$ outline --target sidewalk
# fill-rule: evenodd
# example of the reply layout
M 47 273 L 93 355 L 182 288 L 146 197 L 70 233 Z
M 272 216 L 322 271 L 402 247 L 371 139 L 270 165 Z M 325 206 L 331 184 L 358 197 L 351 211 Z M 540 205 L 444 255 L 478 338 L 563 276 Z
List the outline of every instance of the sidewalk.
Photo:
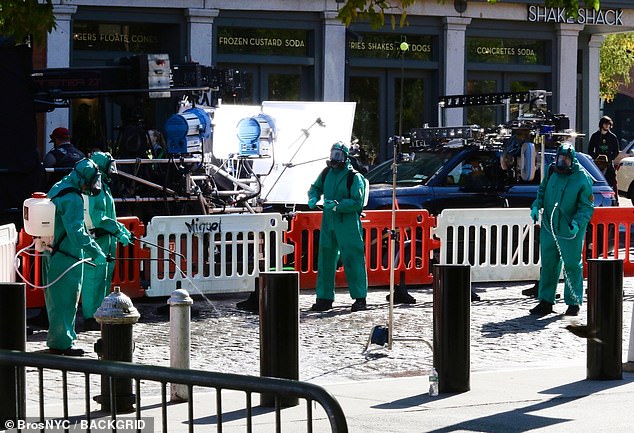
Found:
M 333 312 L 321 313 L 308 311 L 314 299 L 314 291 L 301 291 L 300 298 L 300 379 L 323 386 L 335 396 L 343 408 L 351 432 L 550 432 L 631 432 L 634 422 L 634 374 L 623 373 L 623 381 L 586 381 L 586 341 L 563 329 L 569 320 L 560 315 L 566 310 L 561 299 L 554 308 L 559 314 L 536 318 L 527 314 L 536 301 L 520 294 L 533 283 L 473 284 L 482 301 L 471 302 L 470 392 L 429 398 L 427 376 L 433 360 L 431 350 L 422 341 L 403 341 L 398 338 L 415 337 L 432 342 L 432 292 L 428 286 L 409 291 L 417 300 L 417 304 L 396 306 L 393 350 L 376 349 L 368 357 L 361 354 L 373 325 L 386 324 L 388 308 L 384 290 L 371 290 L 368 296 L 369 311 L 350 313 L 351 300 L 346 291 L 337 291 Z M 235 309 L 235 303 L 247 297 L 242 294 L 209 298 L 196 297 L 191 327 L 191 369 L 259 375 L 259 316 Z M 169 320 L 156 311 L 166 300 L 146 300 L 134 302 L 141 313 L 141 320 L 134 328 L 135 347 L 134 363 L 169 366 Z M 224 432 L 246 431 L 243 417 L 244 395 L 223 392 Z M 634 278 L 624 278 L 622 361 L 627 361 L 631 316 L 634 297 Z M 196 428 L 216 429 L 212 397 L 195 395 Z M 305 431 L 306 407 L 302 406 L 283 410 L 282 420 L 290 422 L 281 431 Z M 273 415 L 268 409 L 256 408 L 253 431 L 273 431 Z M 160 395 L 157 391 L 152 399 L 143 399 L 143 407 L 152 407 L 156 431 L 160 431 Z M 60 375 L 49 375 L 45 387 L 46 397 L 59 400 Z M 47 332 L 40 331 L 28 338 L 27 351 L 43 350 Z M 80 333 L 79 345 L 89 350 L 88 357 L 96 358 L 91 348 L 100 332 Z M 34 376 L 27 372 L 28 402 L 31 407 L 37 406 Z M 187 413 L 187 403 L 169 406 L 170 414 Z M 71 386 L 71 398 L 82 398 L 82 382 Z M 315 425 L 315 432 L 329 431 L 328 423 L 322 417 Z M 585 323 L 587 309 L 585 303 L 576 321 Z M 176 421 L 170 431 L 186 431 L 186 425 Z M 72 406 L 81 413 L 83 401 L 75 400 Z M 324 414 L 315 408 L 315 417 L 320 418 Z

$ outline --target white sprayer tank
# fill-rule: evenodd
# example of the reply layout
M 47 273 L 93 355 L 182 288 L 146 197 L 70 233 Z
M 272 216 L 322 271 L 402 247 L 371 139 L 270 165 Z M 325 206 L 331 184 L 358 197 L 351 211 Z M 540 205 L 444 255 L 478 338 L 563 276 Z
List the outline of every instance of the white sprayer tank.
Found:
M 23 206 L 23 210 L 24 230 L 30 235 L 36 237 L 50 237 L 54 236 L 55 206 L 52 202 L 43 192 L 34 192 L 31 198 L 25 200 Z

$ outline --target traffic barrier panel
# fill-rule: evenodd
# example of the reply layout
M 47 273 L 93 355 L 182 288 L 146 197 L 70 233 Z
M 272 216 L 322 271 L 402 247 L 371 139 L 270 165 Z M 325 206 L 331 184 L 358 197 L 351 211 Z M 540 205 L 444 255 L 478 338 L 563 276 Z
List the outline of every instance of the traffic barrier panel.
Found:
M 117 246 L 117 258 L 113 278 L 112 287 L 119 285 L 122 291 L 131 298 L 143 297 L 145 292 L 141 284 L 141 277 L 140 262 L 149 258 L 149 252 L 141 247 L 137 241 L 134 245 L 126 247 Z M 44 295 L 43 290 L 29 285 L 44 286 L 42 270 L 43 258 L 41 253 L 33 250 L 27 254 L 23 252 L 20 256 L 20 271 L 24 276 L 27 283 L 26 294 L 27 308 L 41 308 L 45 307 Z M 116 219 L 125 225 L 136 237 L 141 238 L 144 233 L 144 226 L 137 217 L 122 217 Z M 22 229 L 19 234 L 16 252 L 30 245 L 34 238 Z
M 193 294 L 222 293 L 253 291 L 255 287 L 255 278 L 263 271 L 283 271 L 283 256 L 292 252 L 292 248 L 283 242 L 283 233 L 289 226 L 280 214 L 272 213 L 261 214 L 232 214 L 180 216 L 158 216 L 153 218 L 147 227 L 147 233 L 143 240 L 149 242 L 150 256 L 150 285 L 146 292 L 146 296 L 170 296 L 179 281 L 182 288 Z
M 14 259 L 16 252 L 16 248 L 18 237 L 15 225 L 14 224 L 0 225 L 0 282 L 16 282 L 16 274 L 14 268 Z
M 142 286 L 141 275 L 141 270 L 148 269 L 149 258 L 150 254 L 148 248 L 143 248 L 141 242 L 137 241 L 125 247 L 118 243 L 117 247 L 115 267 L 112 283 L 112 287 L 119 286 L 122 292 L 131 298 L 139 298 L 145 296 L 145 290 Z M 135 237 L 139 239 L 143 237 L 145 233 L 145 227 L 138 217 L 120 217 L 116 220 L 123 224 Z
M 19 257 L 20 261 L 19 268 L 21 273 L 25 278 L 21 281 L 26 283 L 26 304 L 27 308 L 45 308 L 44 293 L 42 289 L 33 287 L 29 283 L 38 286 L 43 285 L 42 264 L 42 257 L 40 253 L 34 250 L 28 253 L 24 252 Z M 18 243 L 15 252 L 20 251 L 33 243 L 33 237 L 26 233 L 23 228 L 18 235 Z
M 522 281 L 539 280 L 540 265 L 539 256 L 539 240 L 536 234 L 536 226 L 531 220 L 529 210 L 524 208 L 485 208 L 481 209 L 444 209 L 437 218 L 437 226 L 431 231 L 441 242 L 439 263 L 443 265 L 452 264 L 471 265 L 471 281 L 476 282 L 511 281 Z
M 594 210 L 592 218 L 589 225 L 589 229 L 584 250 L 585 257 L 584 264 L 584 270 L 587 276 L 587 259 L 606 258 L 623 259 L 623 270 L 625 276 L 634 276 L 634 254 L 632 251 L 632 230 L 634 230 L 634 207 L 599 207 Z
M 425 210 L 400 210 L 395 213 L 395 230 L 396 234 L 394 255 L 390 250 L 390 235 L 392 214 L 390 210 L 365 211 L 362 220 L 369 287 L 390 285 L 390 267 L 391 257 L 394 256 L 394 272 L 404 276 L 404 284 L 431 284 L 432 280 L 430 258 L 433 250 L 439 247 L 439 243 L 431 237 L 431 230 L 437 220 Z M 294 253 L 289 260 L 300 275 L 300 289 L 316 287 L 318 248 L 322 212 L 297 212 L 291 222 L 291 229 L 286 233 L 285 240 L 294 245 Z M 343 268 L 339 267 L 336 272 L 335 283 L 336 287 L 347 287 Z

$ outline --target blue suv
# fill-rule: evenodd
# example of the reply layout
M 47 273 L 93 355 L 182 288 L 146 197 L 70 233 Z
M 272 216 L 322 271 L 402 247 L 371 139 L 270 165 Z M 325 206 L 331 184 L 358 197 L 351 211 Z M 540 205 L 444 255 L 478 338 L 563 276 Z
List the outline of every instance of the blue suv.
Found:
M 409 160 L 397 164 L 396 190 L 397 204 L 399 209 L 426 209 L 432 214 L 438 215 L 443 209 L 450 208 L 511 207 L 530 207 L 536 196 L 540 178 L 539 164 L 531 181 L 524 181 L 520 175 L 511 170 L 503 170 L 501 164 L 502 150 L 493 148 L 466 144 L 468 145 L 446 145 L 422 148 L 411 154 Z M 366 174 L 370 187 L 367 209 L 391 209 L 393 176 L 391 159 L 378 165 Z M 593 180 L 594 206 L 616 206 L 618 198 L 591 158 L 580 151 L 577 155 L 580 163 Z M 546 149 L 544 163 L 546 168 L 554 160 L 556 149 Z

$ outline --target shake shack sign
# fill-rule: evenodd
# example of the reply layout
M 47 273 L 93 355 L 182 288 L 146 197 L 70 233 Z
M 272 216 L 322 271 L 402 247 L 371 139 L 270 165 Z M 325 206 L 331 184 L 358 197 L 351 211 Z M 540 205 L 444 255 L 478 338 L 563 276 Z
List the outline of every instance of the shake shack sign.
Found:
M 623 11 L 620 9 L 603 9 L 595 10 L 591 8 L 579 8 L 577 17 L 571 17 L 567 16 L 566 9 L 562 8 L 547 7 L 536 5 L 528 5 L 528 22 L 560 23 L 577 24 L 623 26 Z

